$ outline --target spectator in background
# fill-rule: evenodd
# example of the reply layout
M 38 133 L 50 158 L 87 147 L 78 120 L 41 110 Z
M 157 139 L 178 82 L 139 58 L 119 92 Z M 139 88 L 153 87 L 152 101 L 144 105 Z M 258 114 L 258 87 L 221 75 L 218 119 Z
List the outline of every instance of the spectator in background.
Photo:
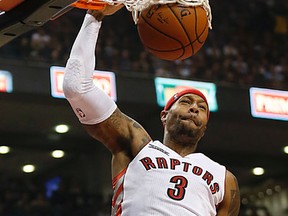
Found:
M 49 44 L 51 40 L 51 39 L 50 35 L 45 32 L 44 28 L 40 28 L 42 27 L 36 29 L 36 33 L 35 31 L 31 36 L 31 45 L 32 51 L 31 49 L 30 55 L 33 59 L 38 60 L 43 59 L 41 60 L 46 59 L 50 57 L 49 53 L 50 49 L 48 49 Z

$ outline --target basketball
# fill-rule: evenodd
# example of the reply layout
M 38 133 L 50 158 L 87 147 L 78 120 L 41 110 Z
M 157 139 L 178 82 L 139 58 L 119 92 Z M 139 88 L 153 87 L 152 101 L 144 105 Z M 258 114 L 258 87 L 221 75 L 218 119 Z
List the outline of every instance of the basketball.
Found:
M 148 51 L 160 59 L 169 60 L 182 60 L 190 57 L 197 53 L 203 45 L 208 35 L 208 20 L 205 9 L 200 6 L 187 6 L 175 3 L 177 4 L 163 4 L 153 5 L 141 12 L 137 25 L 138 34 L 143 45 Z

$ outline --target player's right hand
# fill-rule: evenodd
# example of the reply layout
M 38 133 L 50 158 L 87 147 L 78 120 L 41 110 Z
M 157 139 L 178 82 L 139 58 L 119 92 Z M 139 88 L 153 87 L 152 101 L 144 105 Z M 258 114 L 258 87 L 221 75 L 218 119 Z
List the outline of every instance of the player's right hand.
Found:
M 107 4 L 102 8 L 104 9 L 98 10 L 89 10 L 86 12 L 94 16 L 97 20 L 101 21 L 104 17 L 104 16 L 111 15 L 115 13 L 119 10 L 124 6 L 123 4 L 115 5 L 111 5 Z

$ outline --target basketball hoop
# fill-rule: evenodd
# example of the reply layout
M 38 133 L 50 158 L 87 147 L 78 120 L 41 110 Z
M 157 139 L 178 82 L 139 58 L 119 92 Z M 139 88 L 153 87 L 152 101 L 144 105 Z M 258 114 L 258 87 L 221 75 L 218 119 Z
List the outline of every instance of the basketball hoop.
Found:
M 210 30 L 211 28 L 212 30 L 212 18 L 211 9 L 209 4 L 209 0 L 79 0 L 74 3 L 70 6 L 81 8 L 84 9 L 101 10 L 104 6 L 106 4 L 114 5 L 119 4 L 123 4 L 126 6 L 127 10 L 131 12 L 135 23 L 136 25 L 137 23 L 140 12 L 152 5 L 159 4 L 177 3 L 186 6 L 200 6 L 204 8 L 206 12 L 207 17 Z
M 76 7 L 82 9 L 99 10 L 103 9 L 104 7 L 104 6 L 108 3 L 100 0 L 89 0 L 91 1 L 83 0 L 79 0 L 71 4 L 71 6 Z
M 207 16 L 209 27 L 209 28 L 213 28 L 211 23 L 212 19 L 211 9 L 209 4 L 209 0 L 126 0 L 122 3 L 126 6 L 127 10 L 131 11 L 135 24 L 137 23 L 139 14 L 145 9 L 151 6 L 151 5 L 158 4 L 178 3 L 185 6 L 201 6 L 205 9 Z M 112 1 L 110 0 L 103 0 L 106 1 Z
M 78 8 L 88 10 L 86 9 L 95 10 L 102 10 L 106 4 L 108 4 L 109 3 L 101 0 L 79 0 L 74 2 L 73 3 L 68 5 L 61 10 L 57 13 L 53 15 L 50 19 L 51 20 L 55 20 L 64 14 L 68 12 L 74 8 Z

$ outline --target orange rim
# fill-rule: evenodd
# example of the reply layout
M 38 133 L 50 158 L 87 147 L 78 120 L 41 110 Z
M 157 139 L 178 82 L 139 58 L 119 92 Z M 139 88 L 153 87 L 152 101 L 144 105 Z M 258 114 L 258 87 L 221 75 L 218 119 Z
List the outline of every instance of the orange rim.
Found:
M 93 1 L 88 3 L 86 1 L 82 0 L 79 0 L 75 2 L 70 6 L 76 7 L 82 9 L 99 10 L 103 9 L 104 7 L 107 3 L 102 1 L 96 0 Z
M 6 0 L 0 0 L 0 10 L 2 11 L 6 11 L 6 12 L 13 9 L 14 8 L 19 5 L 23 2 L 25 1 L 23 0 L 12 0 L 14 1 Z

